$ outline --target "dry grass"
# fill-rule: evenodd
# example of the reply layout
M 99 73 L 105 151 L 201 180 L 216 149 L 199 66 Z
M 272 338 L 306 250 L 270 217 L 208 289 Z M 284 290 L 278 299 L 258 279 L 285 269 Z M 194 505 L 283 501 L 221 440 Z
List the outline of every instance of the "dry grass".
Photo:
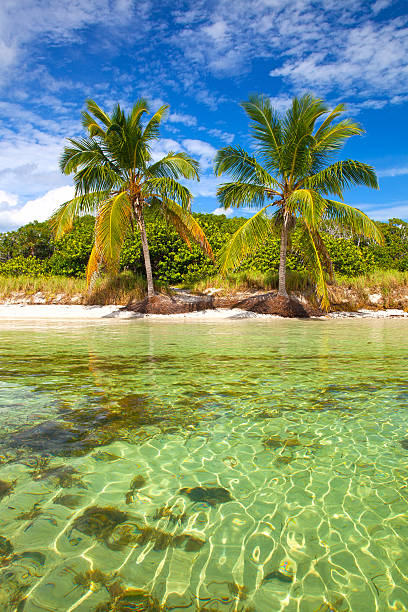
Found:
M 114 304 L 125 305 L 129 302 L 142 300 L 146 294 L 146 283 L 143 277 L 129 272 L 123 272 L 113 278 L 99 278 L 91 290 L 87 290 L 85 279 L 66 277 L 0 277 L 0 301 L 10 300 L 14 302 L 51 303 L 69 304 L 74 303 L 94 305 Z M 364 276 L 355 278 L 337 277 L 335 283 L 329 287 L 330 300 L 334 309 L 341 310 L 354 310 L 365 307 L 382 308 L 401 308 L 408 309 L 408 272 L 401 272 L 394 270 L 377 270 Z M 210 277 L 188 286 L 191 291 L 202 292 L 210 288 L 218 288 L 220 296 L 243 292 L 257 292 L 272 291 L 278 289 L 278 274 L 274 272 L 266 273 L 247 271 L 220 276 Z M 287 279 L 288 291 L 305 293 L 309 302 L 314 303 L 312 282 L 306 273 L 288 271 Z M 374 302 L 369 298 L 374 294 L 380 295 L 380 299 Z M 159 291 L 167 290 L 157 285 Z
M 0 300 L 10 299 L 18 301 L 23 298 L 28 301 L 35 301 L 42 297 L 46 303 L 63 303 L 68 304 L 72 302 L 91 305 L 118 304 L 125 304 L 132 299 L 140 300 L 144 298 L 146 292 L 145 281 L 142 277 L 128 272 L 124 272 L 113 278 L 99 278 L 89 291 L 86 286 L 86 280 L 82 278 L 77 278 L 57 276 L 43 277 L 28 277 L 24 276 L 12 277 L 6 277 L 0 276 Z
M 346 277 L 336 277 L 336 285 L 352 289 L 361 290 L 384 292 L 401 289 L 408 287 L 408 272 L 401 272 L 397 270 L 376 270 L 366 275 L 352 278 Z
M 218 288 L 227 293 L 231 292 L 250 291 L 270 291 L 278 289 L 278 272 L 272 272 L 242 271 L 235 273 L 231 273 L 224 276 L 219 275 L 201 280 L 196 283 L 192 284 L 189 288 L 194 291 L 204 291 L 212 287 Z M 287 276 L 287 287 L 289 291 L 306 291 L 312 289 L 312 284 L 309 277 L 306 273 L 298 272 L 288 271 Z

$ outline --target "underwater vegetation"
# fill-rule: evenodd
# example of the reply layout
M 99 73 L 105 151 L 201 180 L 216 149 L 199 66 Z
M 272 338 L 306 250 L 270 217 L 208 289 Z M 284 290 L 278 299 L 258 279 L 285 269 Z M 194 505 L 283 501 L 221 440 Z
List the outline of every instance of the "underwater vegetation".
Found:
M 91 455 L 96 461 L 111 462 L 115 461 L 120 460 L 123 458 L 121 457 L 105 451 L 99 451 Z
M 30 510 L 23 512 L 21 512 L 18 516 L 17 514 L 16 520 L 32 520 L 36 518 L 42 514 L 43 513 L 41 509 L 39 502 L 35 503 L 34 504 Z
M 91 569 L 84 572 L 73 572 L 73 579 L 74 587 L 71 591 L 77 588 L 81 588 L 85 590 L 89 590 L 92 586 L 92 589 L 104 587 L 109 588 L 109 584 L 115 579 L 115 574 L 106 574 L 98 569 Z
M 139 523 L 134 517 L 113 507 L 103 507 L 93 506 L 88 508 L 78 517 L 73 521 L 71 532 L 75 530 L 103 542 L 109 548 L 113 550 L 119 550 L 130 544 L 135 546 L 153 543 L 153 550 L 158 551 L 164 550 L 169 547 L 184 547 L 185 552 L 195 552 L 201 549 L 205 541 L 193 535 L 184 533 L 175 534 L 144 524 Z
M 6 537 L 2 536 L 0 536 L 0 556 L 8 556 L 12 553 L 14 549 L 12 543 Z
M 157 509 L 152 516 L 153 520 L 158 520 L 164 518 L 168 519 L 172 524 L 178 523 L 182 523 L 186 522 L 187 518 L 187 513 L 179 511 L 179 513 L 174 512 L 175 507 L 167 506 L 163 506 Z
M 12 434 L 6 442 L 11 448 L 23 448 L 32 451 L 50 455 L 71 456 L 84 455 L 91 451 L 94 447 L 99 445 L 101 441 L 97 439 L 91 428 L 79 428 L 71 424 L 67 424 L 57 421 L 51 420 L 40 424 L 23 429 Z
M 15 487 L 16 481 L 8 481 L 0 480 L 0 500 L 1 500 L 5 497 L 11 495 Z
M 128 521 L 130 515 L 115 508 L 110 506 L 106 507 L 90 506 L 83 513 L 73 521 L 71 531 L 76 530 L 88 536 L 96 537 L 96 539 L 105 541 L 112 533 L 117 526 Z
M 53 467 L 43 467 L 35 468 L 31 473 L 33 480 L 40 480 L 49 479 L 57 486 L 63 488 L 72 488 L 70 487 L 86 488 L 86 486 L 83 482 L 82 478 L 77 470 L 71 466 L 61 464 Z
M 147 395 L 139 394 L 127 394 L 120 398 L 90 397 L 86 407 L 70 407 L 65 401 L 60 407 L 57 419 L 53 419 L 28 427 L 21 428 L 9 434 L 2 444 L 2 454 L 7 462 L 7 456 L 10 451 L 19 452 L 35 452 L 44 455 L 68 457 L 82 456 L 91 452 L 97 447 L 104 446 L 118 440 L 128 440 L 131 435 L 135 441 L 148 439 L 154 433 L 142 428 L 153 426 L 158 427 L 163 431 L 184 431 L 187 427 L 196 425 L 197 419 L 193 409 L 189 415 L 185 415 L 185 410 L 175 411 L 173 406 L 158 406 L 158 402 Z M 122 458 L 106 452 L 100 452 L 93 455 L 96 461 L 115 461 Z
M 291 583 L 295 580 L 293 574 L 283 572 L 278 569 L 273 571 L 269 573 L 264 577 L 263 582 L 271 581 L 272 580 L 276 579 L 279 581 L 283 583 Z
M 149 592 L 142 589 L 130 588 L 123 588 L 119 582 L 107 588 L 111 596 L 110 600 L 104 603 L 100 604 L 95 608 L 94 612 L 168 612 L 168 608 L 164 604 L 160 604 L 158 600 L 152 596 Z
M 222 487 L 194 487 L 192 488 L 181 488 L 179 491 L 180 494 L 185 495 L 193 502 L 202 502 L 206 503 L 212 507 L 216 506 L 218 504 L 233 501 L 233 499 L 229 491 Z
M 56 497 L 53 501 L 54 504 L 61 505 L 70 509 L 74 509 L 80 505 L 82 501 L 82 496 L 73 494 L 68 494 L 64 495 L 60 495 Z
M 189 534 L 183 533 L 177 535 L 146 525 L 137 525 L 139 532 L 136 536 L 134 542 L 141 545 L 153 542 L 153 550 L 158 551 L 164 550 L 169 547 L 174 547 L 176 548 L 184 546 L 184 550 L 187 552 L 195 552 L 201 549 L 205 545 L 205 541 L 195 536 Z
M 283 438 L 277 434 L 274 434 L 264 437 L 262 441 L 265 447 L 270 448 L 293 447 L 301 446 L 301 442 L 299 440 L 297 436 L 292 436 L 285 438 Z
M 126 493 L 125 498 L 126 504 L 131 504 L 134 500 L 134 495 L 135 491 L 140 489 L 141 488 L 146 485 L 146 479 L 141 475 L 136 475 L 132 480 L 129 487 L 129 491 Z

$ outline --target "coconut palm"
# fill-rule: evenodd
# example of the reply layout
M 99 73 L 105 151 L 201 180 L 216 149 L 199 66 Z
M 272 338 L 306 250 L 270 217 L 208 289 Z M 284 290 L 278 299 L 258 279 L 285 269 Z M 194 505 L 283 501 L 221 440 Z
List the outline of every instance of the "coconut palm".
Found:
M 198 163 L 185 153 L 170 152 L 157 162 L 152 160 L 152 144 L 159 139 L 159 127 L 168 106 L 164 105 L 146 121 L 142 121 L 148 110 L 147 101 L 139 98 L 128 115 L 117 105 L 109 116 L 92 99 L 86 102 L 87 110 L 82 112 L 82 124 L 88 135 L 80 139 L 70 139 L 60 159 L 61 170 L 67 175 L 74 173 L 75 197 L 61 206 L 52 217 L 51 221 L 57 238 L 70 229 L 76 216 L 88 213 L 95 214 L 95 240 L 87 268 L 88 284 L 102 265 L 109 271 L 117 270 L 124 240 L 129 231 L 137 227 L 140 233 L 145 265 L 149 299 L 154 295 L 154 288 L 151 263 L 146 231 L 144 214 L 146 209 L 164 217 L 188 243 L 192 240 L 199 244 L 208 255 L 212 257 L 211 248 L 200 226 L 190 212 L 192 195 L 187 188 L 178 182 L 179 178 L 198 179 Z
M 326 281 L 327 274 L 332 275 L 331 263 L 320 232 L 325 221 L 329 221 L 381 243 L 382 237 L 376 225 L 361 211 L 344 203 L 343 190 L 354 185 L 363 185 L 378 189 L 376 174 L 371 166 L 354 160 L 338 161 L 333 160 L 347 139 L 363 133 L 362 128 L 350 119 L 344 118 L 335 122 L 345 111 L 345 105 L 339 104 L 331 113 L 323 101 L 310 95 L 292 100 L 292 105 L 283 117 L 279 116 L 267 97 L 251 96 L 242 106 L 250 120 L 256 155 L 251 155 L 239 146 L 228 146 L 218 152 L 215 162 L 215 174 L 229 173 L 233 181 L 221 185 L 218 190 L 218 196 L 223 207 L 246 207 L 259 210 L 237 230 L 220 254 L 222 271 L 236 267 L 243 258 L 261 244 L 272 232 L 280 235 L 279 295 L 287 298 L 286 281 L 286 259 L 290 235 L 295 226 L 299 228 L 303 255 L 316 284 L 316 289 L 324 309 L 329 305 Z

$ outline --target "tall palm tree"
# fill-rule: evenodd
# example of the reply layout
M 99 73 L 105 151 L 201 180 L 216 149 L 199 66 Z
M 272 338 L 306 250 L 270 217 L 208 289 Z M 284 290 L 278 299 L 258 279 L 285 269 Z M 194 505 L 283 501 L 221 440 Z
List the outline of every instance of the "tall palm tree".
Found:
M 332 123 L 345 112 L 345 105 L 339 104 L 331 113 L 323 101 L 310 95 L 294 98 L 291 107 L 281 118 L 266 97 L 252 96 L 242 106 L 250 120 L 256 155 L 251 155 L 239 146 L 228 146 L 218 151 L 215 162 L 215 174 L 229 173 L 233 181 L 220 186 L 217 193 L 221 203 L 226 208 L 243 206 L 259 210 L 237 230 L 220 254 L 222 270 L 235 267 L 250 252 L 265 241 L 271 232 L 280 234 L 279 295 L 288 297 L 286 286 L 286 259 L 290 235 L 295 226 L 300 227 L 303 254 L 316 284 L 316 288 L 323 308 L 328 308 L 329 304 L 326 281 L 327 273 L 332 274 L 330 259 L 320 233 L 323 223 L 328 220 L 381 243 L 383 238 L 376 225 L 361 211 L 343 203 L 343 190 L 354 185 L 363 185 L 378 189 L 377 179 L 373 167 L 354 160 L 332 161 L 348 137 L 364 133 L 362 128 L 347 117 Z
M 102 264 L 109 270 L 117 270 L 120 254 L 126 234 L 137 225 L 140 234 L 147 279 L 148 299 L 154 295 L 153 277 L 144 216 L 146 208 L 166 219 L 188 243 L 192 240 L 199 244 L 211 258 L 212 251 L 203 231 L 190 212 L 192 195 L 188 189 L 178 182 L 179 178 L 198 179 L 198 163 L 187 154 L 170 152 L 157 162 L 152 161 L 152 145 L 159 137 L 159 126 L 168 106 L 164 105 L 144 123 L 143 117 L 148 111 L 147 101 L 139 98 L 128 115 L 117 105 L 109 116 L 92 100 L 86 101 L 87 111 L 82 111 L 82 124 L 87 132 L 87 137 L 79 139 L 68 139 L 70 144 L 66 146 L 60 160 L 61 172 L 74 175 L 75 197 L 61 206 L 52 217 L 51 221 L 57 238 L 70 229 L 76 216 L 88 213 L 95 214 L 95 240 L 87 268 L 88 283 Z

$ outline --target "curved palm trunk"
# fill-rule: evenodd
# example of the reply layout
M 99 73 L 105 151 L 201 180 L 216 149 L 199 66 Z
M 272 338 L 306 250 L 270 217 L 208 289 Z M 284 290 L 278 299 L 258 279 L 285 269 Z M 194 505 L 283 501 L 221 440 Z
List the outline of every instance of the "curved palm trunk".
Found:
M 155 294 L 152 271 L 149 248 L 148 243 L 144 219 L 142 210 L 137 210 L 136 213 L 137 222 L 139 229 L 140 233 L 146 273 L 147 283 L 147 289 L 148 299 L 152 298 Z
M 286 288 L 286 264 L 287 256 L 288 234 L 288 228 L 289 220 L 287 215 L 285 213 L 281 234 L 280 254 L 279 273 L 279 280 L 278 295 L 288 298 L 289 297 Z

